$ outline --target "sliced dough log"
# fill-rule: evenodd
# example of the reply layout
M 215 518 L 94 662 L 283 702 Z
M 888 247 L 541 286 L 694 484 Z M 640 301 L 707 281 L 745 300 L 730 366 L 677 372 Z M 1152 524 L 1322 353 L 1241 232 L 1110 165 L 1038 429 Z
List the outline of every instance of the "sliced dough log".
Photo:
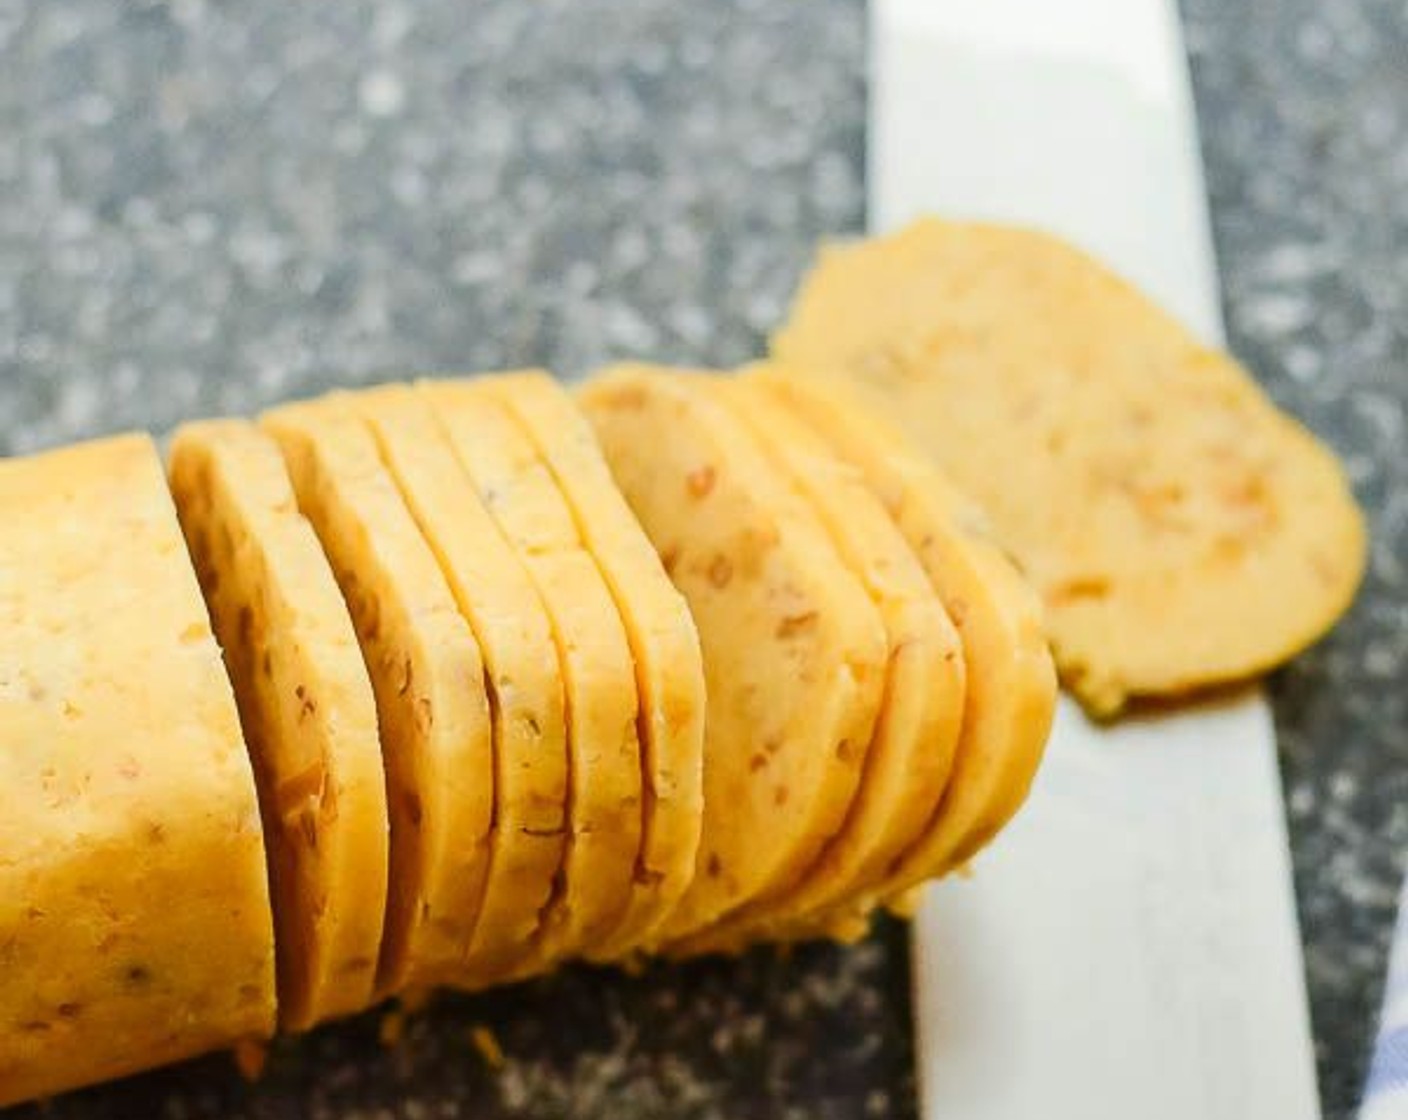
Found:
M 1001 553 L 983 536 L 980 514 L 925 457 L 842 382 L 818 378 L 798 379 L 760 368 L 748 376 L 805 421 L 839 455 L 860 471 L 914 550 L 959 631 L 967 672 L 963 725 L 947 792 L 928 830 L 876 887 L 818 924 L 847 935 L 857 932 L 854 922 L 842 924 L 840 918 L 863 914 L 873 900 L 894 900 L 922 882 L 953 870 L 972 858 L 1016 812 L 1026 796 L 1044 750 L 1054 712 L 1056 680 L 1035 594 Z
M 833 369 L 876 390 L 875 401 L 990 515 L 996 534 L 1043 596 L 1062 677 L 1090 711 L 1113 715 L 1131 696 L 1174 694 L 1263 672 L 1319 637 L 1346 608 L 1362 575 L 1367 545 L 1363 522 L 1334 455 L 1274 406 L 1231 357 L 1203 346 L 1139 292 L 1080 251 L 1052 237 L 1026 230 L 928 220 L 894 235 L 826 252 L 806 281 L 773 352 L 802 376 Z
M 173 440 L 168 471 L 178 513 L 234 687 L 258 785 L 274 904 L 281 1027 L 301 1031 L 331 1017 L 359 1012 L 371 1004 L 386 903 L 388 844 L 386 788 L 374 698 L 345 603 L 312 528 L 299 511 L 281 454 L 273 440 L 246 421 L 214 421 L 184 426 Z
M 569 755 L 568 839 L 564 863 L 536 938 L 504 980 L 532 975 L 564 957 L 582 954 L 612 931 L 629 904 L 641 837 L 641 767 L 636 725 L 638 708 L 631 657 L 621 618 L 597 567 L 580 540 L 571 512 L 530 441 L 480 381 L 423 382 L 418 386 L 441 423 L 458 458 L 496 522 L 517 549 L 546 606 L 559 656 L 566 694 Z
M 702 760 L 705 708 L 704 677 L 697 632 L 684 599 L 670 582 L 658 557 L 613 480 L 588 422 L 562 387 L 547 373 L 527 371 L 493 377 L 486 385 L 522 425 L 570 507 L 581 537 L 598 564 L 622 617 L 634 660 L 639 701 L 644 804 L 642 841 L 629 908 L 609 939 L 590 948 L 588 955 L 599 961 L 618 957 L 652 935 L 692 880 L 702 823 Z
M 377 986 L 382 995 L 460 979 L 487 874 L 494 788 L 490 717 L 479 649 L 430 550 L 380 458 L 375 440 L 345 399 L 336 397 L 286 406 L 266 414 L 261 423 L 280 443 L 300 506 L 316 530 L 350 610 L 376 696 L 387 777 L 391 838 L 389 895 Z
M 739 948 L 787 927 L 788 922 L 872 890 L 925 829 L 936 812 L 947 783 L 964 712 L 965 670 L 958 634 L 911 547 L 856 468 L 840 459 L 825 442 L 759 383 L 728 376 L 711 385 L 715 397 L 754 434 L 777 469 L 816 512 L 840 554 L 868 591 L 885 625 L 889 651 L 883 704 L 856 797 L 840 833 L 827 843 L 818 862 L 795 884 L 772 900 L 746 907 L 682 947 L 688 950 Z
M 266 864 L 253 775 L 229 684 L 180 532 L 158 454 L 149 438 L 128 435 L 0 464 L 0 763 L 0 1106 L 108 1079 L 272 1033 L 275 1025 L 275 960 Z
M 376 435 L 383 455 L 480 645 L 494 720 L 495 808 L 487 884 L 460 986 L 476 987 L 517 960 L 536 929 L 564 856 L 568 770 L 563 682 L 549 617 L 522 559 L 486 509 L 424 398 L 408 385 L 393 385 L 358 393 L 350 398 Z
M 778 474 L 750 433 L 709 395 L 706 375 L 627 365 L 599 376 L 584 387 L 579 399 L 593 423 L 613 475 L 694 614 L 702 647 L 709 703 L 706 721 L 703 833 L 694 881 L 661 931 L 662 939 L 681 939 L 754 900 L 791 888 L 841 828 L 856 792 L 881 703 L 887 647 L 880 618 L 864 589 L 844 565 L 815 514 Z

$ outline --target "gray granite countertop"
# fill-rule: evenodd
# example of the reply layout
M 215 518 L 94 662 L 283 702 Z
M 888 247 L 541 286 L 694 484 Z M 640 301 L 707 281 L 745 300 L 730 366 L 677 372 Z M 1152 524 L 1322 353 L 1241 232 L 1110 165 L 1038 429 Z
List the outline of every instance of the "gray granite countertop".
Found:
M 544 363 L 570 375 L 621 354 L 726 365 L 756 353 L 819 236 L 862 226 L 865 22 L 860 0 L 673 2 L 669 0 L 495 0 L 335 4 L 10 0 L 0 5 L 0 453 L 15 453 L 130 426 L 164 429 L 195 413 L 248 412 L 287 397 L 409 372 Z M 1232 343 L 1280 400 L 1340 448 L 1374 524 L 1374 560 L 1365 592 L 1345 626 L 1273 682 L 1326 1115 L 1348 1117 L 1358 1096 L 1408 832 L 1407 454 L 1408 32 L 1401 4 L 1387 0 L 1187 0 L 1185 8 Z M 442 1001 L 393 1050 L 379 1046 L 375 1016 L 276 1050 L 264 1082 L 245 1089 L 221 1057 L 65 1099 L 50 1113 L 77 1117 L 366 1115 L 901 1116 L 913 1113 L 904 934 L 892 925 L 856 951 L 812 948 L 784 961 L 766 953 L 626 978 L 581 971 L 483 998 Z M 493 1029 L 508 1059 L 495 1071 L 466 1040 L 476 1025 Z

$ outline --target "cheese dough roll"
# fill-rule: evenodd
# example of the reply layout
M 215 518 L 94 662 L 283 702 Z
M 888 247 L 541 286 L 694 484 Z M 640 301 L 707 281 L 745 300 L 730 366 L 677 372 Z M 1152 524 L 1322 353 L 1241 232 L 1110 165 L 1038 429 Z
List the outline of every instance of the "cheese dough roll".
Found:
M 0 851 L 0 1106 L 121 1076 L 273 1032 L 275 1025 L 275 958 L 265 856 L 255 784 L 231 689 L 179 528 L 158 453 L 147 436 L 123 436 L 0 464 Z

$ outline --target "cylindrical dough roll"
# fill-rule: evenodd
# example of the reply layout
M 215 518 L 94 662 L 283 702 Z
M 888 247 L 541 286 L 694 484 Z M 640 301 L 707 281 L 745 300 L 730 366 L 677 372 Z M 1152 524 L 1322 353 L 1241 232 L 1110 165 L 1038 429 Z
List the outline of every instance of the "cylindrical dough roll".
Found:
M 150 439 L 130 435 L 0 464 L 0 858 L 0 1106 L 127 1074 L 274 1031 L 274 951 L 264 851 L 253 778 L 232 694 L 174 513 L 159 457 Z

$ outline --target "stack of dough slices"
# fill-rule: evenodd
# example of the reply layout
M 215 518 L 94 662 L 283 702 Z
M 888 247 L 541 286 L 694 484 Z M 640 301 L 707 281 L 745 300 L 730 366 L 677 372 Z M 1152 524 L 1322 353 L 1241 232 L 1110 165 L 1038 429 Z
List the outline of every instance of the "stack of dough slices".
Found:
M 965 864 L 1017 810 L 1031 782 L 1050 726 L 1056 684 L 1035 599 L 937 470 L 832 380 L 800 380 L 760 366 L 733 376 L 630 365 L 605 371 L 573 395 L 539 371 L 396 384 L 279 407 L 259 419 L 195 422 L 175 434 L 164 480 L 154 445 L 130 436 L 0 465 L 0 618 L 8 637 L 0 661 L 0 1104 L 31 1098 L 282 1030 L 296 1031 L 439 986 L 472 990 L 538 975 L 566 961 L 730 951 L 764 940 L 858 936 L 877 907 L 903 908 L 913 887 Z
M 593 378 L 579 394 L 617 482 L 692 610 L 702 646 L 709 698 L 705 745 L 703 829 L 694 880 L 650 947 L 678 955 L 738 948 L 757 940 L 860 935 L 877 904 L 902 910 L 913 887 L 964 865 L 1011 817 L 1028 792 L 1050 729 L 1057 685 L 1034 595 L 978 528 L 980 520 L 934 468 L 836 381 L 799 380 L 759 366 L 736 376 L 622 365 Z

